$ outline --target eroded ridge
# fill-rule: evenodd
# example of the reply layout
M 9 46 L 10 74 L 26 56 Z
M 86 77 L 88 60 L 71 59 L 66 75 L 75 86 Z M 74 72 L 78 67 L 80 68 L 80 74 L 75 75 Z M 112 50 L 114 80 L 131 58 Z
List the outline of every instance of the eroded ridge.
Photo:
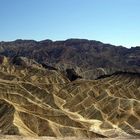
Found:
M 58 96 L 63 101 L 61 105 L 61 109 L 65 110 L 73 119 L 78 121 L 80 122 L 89 128 L 93 131 L 101 134 L 106 136 L 125 135 L 131 135 L 140 136 L 140 78 L 138 75 L 128 74 L 117 74 L 106 78 L 93 81 L 88 81 L 82 80 L 76 81 L 67 85 L 63 88 L 55 95 L 58 100 Z
M 135 74 L 117 74 L 104 78 L 96 80 L 87 80 L 77 79 L 76 81 L 70 82 L 64 75 L 64 74 L 56 70 L 47 70 L 42 67 L 29 67 L 12 65 L 7 63 L 5 63 L 0 65 L 0 129 L 3 134 L 14 134 L 28 136 L 50 136 L 61 137 L 66 136 L 89 137 L 105 137 L 128 136 L 140 136 L 140 79 L 139 75 Z

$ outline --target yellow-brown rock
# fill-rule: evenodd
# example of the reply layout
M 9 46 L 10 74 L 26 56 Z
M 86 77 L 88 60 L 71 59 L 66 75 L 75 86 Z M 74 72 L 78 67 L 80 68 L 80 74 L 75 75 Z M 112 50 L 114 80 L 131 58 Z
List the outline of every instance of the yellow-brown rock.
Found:
M 2 134 L 20 135 L 27 136 L 46 136 L 63 137 L 67 136 L 86 137 L 92 138 L 97 137 L 106 137 L 129 136 L 135 136 L 140 137 L 140 78 L 139 74 L 126 73 L 122 73 L 114 74 L 110 76 L 96 80 L 77 80 L 70 82 L 63 74 L 58 71 L 54 70 L 47 70 L 42 67 L 29 67 L 10 65 L 0 65 L 0 129 Z

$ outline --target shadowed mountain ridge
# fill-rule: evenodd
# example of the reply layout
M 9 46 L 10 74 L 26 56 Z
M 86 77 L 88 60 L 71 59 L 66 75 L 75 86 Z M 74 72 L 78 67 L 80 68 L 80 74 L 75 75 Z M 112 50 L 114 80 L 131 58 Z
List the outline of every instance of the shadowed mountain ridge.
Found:
M 42 41 L 26 40 L 18 40 L 10 42 L 0 42 L 0 54 L 3 55 L 10 57 L 18 56 L 22 57 L 21 56 L 36 60 L 38 62 L 49 66 L 59 70 L 64 71 L 67 69 L 74 69 L 77 74 L 86 79 L 95 79 L 100 76 L 106 74 L 111 74 L 117 71 L 123 71 L 127 70 L 131 72 L 140 72 L 140 47 L 125 48 L 125 47 L 120 46 L 116 46 L 109 44 L 105 44 L 101 42 L 97 41 L 82 39 L 67 39 L 69 40 L 61 41 L 56 41 L 46 40 Z

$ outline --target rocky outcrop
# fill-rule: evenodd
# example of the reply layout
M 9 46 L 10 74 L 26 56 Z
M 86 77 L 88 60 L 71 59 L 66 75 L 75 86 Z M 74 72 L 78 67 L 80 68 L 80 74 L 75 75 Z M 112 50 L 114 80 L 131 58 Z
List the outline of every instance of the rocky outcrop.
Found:
M 77 74 L 74 69 L 66 69 L 67 76 L 70 81 L 73 81 L 79 78 L 83 78 Z

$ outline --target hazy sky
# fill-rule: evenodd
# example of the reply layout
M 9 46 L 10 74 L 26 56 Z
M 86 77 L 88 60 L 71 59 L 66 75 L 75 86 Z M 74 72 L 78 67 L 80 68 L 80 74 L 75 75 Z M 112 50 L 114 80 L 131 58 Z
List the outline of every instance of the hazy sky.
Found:
M 29 39 L 42 40 L 46 39 L 59 40 L 63 40 L 69 38 L 83 38 L 97 40 L 107 43 L 111 43 L 117 45 L 123 45 L 127 47 L 133 46 L 140 45 L 140 0 L 0 0 L 0 40 L 6 41 L 13 40 L 21 38 L 22 39 Z

